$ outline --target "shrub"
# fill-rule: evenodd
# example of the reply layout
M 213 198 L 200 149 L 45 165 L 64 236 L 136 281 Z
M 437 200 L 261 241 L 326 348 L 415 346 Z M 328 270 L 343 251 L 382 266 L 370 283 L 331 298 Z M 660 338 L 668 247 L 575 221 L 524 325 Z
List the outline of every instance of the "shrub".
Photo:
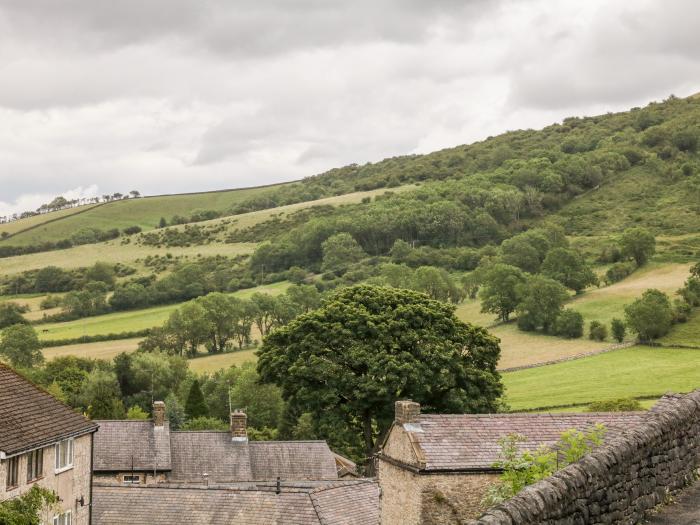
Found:
M 142 228 L 138 226 L 134 225 L 136 226 L 131 226 L 123 229 L 123 233 L 126 235 L 132 235 L 137 234 L 142 232 Z
M 669 299 L 667 295 L 655 289 L 645 290 L 641 298 L 626 306 L 625 307 L 626 324 L 634 331 L 638 334 L 639 338 L 642 342 L 648 342 L 663 336 L 669 331 L 673 320 L 673 310 Z
M 615 318 L 611 321 L 611 332 L 613 337 L 617 342 L 621 343 L 624 339 L 626 335 L 626 327 L 623 321 L 619 319 Z
M 608 285 L 622 280 L 631 274 L 635 269 L 635 265 L 630 262 L 620 262 L 612 265 L 607 271 L 605 277 L 605 281 Z
M 583 334 L 584 321 L 582 315 L 578 312 L 568 309 L 564 309 L 555 321 L 554 330 L 555 335 L 568 338 L 580 338 Z
M 223 431 L 228 430 L 228 425 L 220 419 L 212 417 L 198 417 L 188 420 L 181 428 L 182 430 L 189 431 L 200 431 L 204 430 Z
M 588 412 L 613 412 L 636 411 L 643 410 L 640 402 L 631 398 L 622 398 L 617 399 L 594 402 L 589 405 L 587 409 Z
M 607 327 L 599 321 L 590 321 L 589 330 L 589 339 L 594 340 L 600 341 L 604 341 L 607 337 Z

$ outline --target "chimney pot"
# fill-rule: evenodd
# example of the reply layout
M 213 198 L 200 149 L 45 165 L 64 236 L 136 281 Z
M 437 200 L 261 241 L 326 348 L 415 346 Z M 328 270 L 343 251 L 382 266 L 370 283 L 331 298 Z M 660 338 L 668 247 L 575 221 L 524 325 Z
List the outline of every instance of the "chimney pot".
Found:
M 230 429 L 233 442 L 244 442 L 248 441 L 247 434 L 247 415 L 241 410 L 236 409 L 230 414 Z
M 409 400 L 399 400 L 395 402 L 395 423 L 400 424 L 410 423 L 414 422 L 420 414 L 420 404 Z
M 165 403 L 162 401 L 155 401 L 153 404 L 153 419 L 155 427 L 163 427 L 165 419 Z

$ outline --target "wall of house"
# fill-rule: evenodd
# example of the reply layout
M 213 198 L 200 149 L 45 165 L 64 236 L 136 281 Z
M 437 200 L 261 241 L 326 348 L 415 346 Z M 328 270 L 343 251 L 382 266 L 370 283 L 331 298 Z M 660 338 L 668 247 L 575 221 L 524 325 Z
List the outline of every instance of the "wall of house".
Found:
M 700 463 L 700 390 L 687 395 L 666 401 L 649 413 L 641 425 L 627 430 L 613 441 L 595 450 L 580 461 L 529 487 L 510 500 L 486 512 L 475 523 L 483 525 L 552 525 L 600 523 L 614 524 L 637 523 L 643 519 L 647 511 L 668 499 L 670 495 L 686 486 L 697 474 Z
M 16 497 L 26 492 L 35 484 L 39 485 L 54 491 L 60 499 L 55 509 L 48 510 L 43 517 L 44 523 L 51 523 L 54 515 L 68 510 L 72 510 L 72 520 L 74 525 L 87 525 L 89 521 L 91 454 L 92 456 L 91 435 L 89 434 L 74 439 L 74 453 L 73 468 L 56 474 L 54 468 L 55 462 L 54 449 L 53 445 L 45 448 L 43 455 L 43 477 L 33 483 L 27 483 L 27 459 L 26 455 L 21 456 L 19 466 L 18 487 L 10 491 L 6 491 L 7 460 L 0 462 L 0 501 Z M 81 506 L 77 501 L 83 496 L 85 505 Z
M 494 474 L 460 474 L 438 473 L 432 474 L 416 473 L 379 458 L 378 465 L 378 477 L 382 493 L 381 502 L 382 525 L 419 525 L 438 525 L 458 523 L 464 520 L 475 518 L 484 510 L 481 501 L 488 486 L 497 480 L 498 476 Z M 409 434 L 398 425 L 393 427 L 382 449 L 383 454 L 408 465 L 419 467 L 417 456 L 409 438 Z

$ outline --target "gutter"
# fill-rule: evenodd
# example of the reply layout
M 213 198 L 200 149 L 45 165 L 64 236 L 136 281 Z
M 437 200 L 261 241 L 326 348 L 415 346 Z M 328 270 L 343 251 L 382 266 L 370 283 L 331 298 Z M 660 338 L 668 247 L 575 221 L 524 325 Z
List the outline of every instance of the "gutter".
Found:
M 27 447 L 18 450 L 11 453 L 8 453 L 0 451 L 0 459 L 6 459 L 36 450 L 45 448 L 56 443 L 67 439 L 80 437 L 89 433 L 93 434 L 99 430 L 97 426 L 93 428 L 72 433 L 53 437 Z

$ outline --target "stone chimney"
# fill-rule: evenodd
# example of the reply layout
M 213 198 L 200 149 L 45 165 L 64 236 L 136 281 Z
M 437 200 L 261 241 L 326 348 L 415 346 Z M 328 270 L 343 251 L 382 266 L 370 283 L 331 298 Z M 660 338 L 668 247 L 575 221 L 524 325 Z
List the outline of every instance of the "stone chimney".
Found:
M 409 400 L 399 400 L 395 402 L 395 423 L 398 424 L 413 423 L 420 414 L 420 404 Z
M 247 433 L 247 415 L 242 410 L 236 409 L 230 414 L 230 429 L 233 442 L 248 442 Z
M 153 421 L 155 427 L 163 427 L 165 420 L 165 403 L 162 401 L 155 401 L 153 404 Z

